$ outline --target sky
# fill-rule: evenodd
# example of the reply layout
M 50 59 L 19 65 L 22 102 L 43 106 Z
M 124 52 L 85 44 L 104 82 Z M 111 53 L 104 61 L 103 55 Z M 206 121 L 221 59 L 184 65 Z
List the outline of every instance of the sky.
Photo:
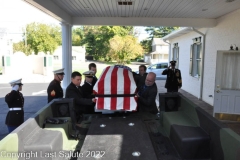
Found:
M 36 22 L 48 24 L 53 24 L 60 25 L 60 22 L 50 16 L 39 10 L 22 0 L 0 0 L 0 35 L 2 31 L 1 28 L 7 28 L 8 35 L 9 39 L 12 39 L 14 43 L 15 42 L 22 40 L 22 35 L 24 31 L 24 27 L 28 24 L 34 22 Z M 139 41 L 140 41 L 148 37 L 148 34 L 144 31 L 145 27 L 135 27 L 135 28 L 139 33 L 139 37 L 138 35 Z

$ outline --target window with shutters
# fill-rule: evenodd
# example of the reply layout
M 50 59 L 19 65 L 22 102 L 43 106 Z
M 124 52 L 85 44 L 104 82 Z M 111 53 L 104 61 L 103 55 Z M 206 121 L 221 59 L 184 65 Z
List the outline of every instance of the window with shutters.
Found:
M 171 59 L 172 60 L 176 61 L 176 68 L 179 68 L 179 50 L 178 43 L 174 43 L 173 46 L 174 46 L 172 50 L 172 54 Z
M 201 75 L 202 56 L 202 48 L 201 37 L 198 37 L 193 39 L 193 44 L 191 45 L 190 52 L 190 61 L 189 74 L 194 77 L 199 78 Z

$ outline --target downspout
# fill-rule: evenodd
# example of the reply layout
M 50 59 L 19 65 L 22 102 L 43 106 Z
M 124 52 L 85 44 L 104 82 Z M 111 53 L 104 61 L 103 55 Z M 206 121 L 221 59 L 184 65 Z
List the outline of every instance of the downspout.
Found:
M 203 43 L 202 56 L 202 65 L 200 77 L 200 91 L 198 99 L 201 100 L 202 100 L 203 90 L 203 83 L 204 69 L 204 64 L 205 50 L 205 37 L 206 35 L 201 32 L 197 30 L 193 27 L 191 29 L 197 33 L 201 35 L 202 35 L 203 39 Z
M 171 43 L 170 43 L 165 40 L 162 40 L 166 43 L 169 44 L 169 57 L 168 58 L 170 62 L 171 59 Z

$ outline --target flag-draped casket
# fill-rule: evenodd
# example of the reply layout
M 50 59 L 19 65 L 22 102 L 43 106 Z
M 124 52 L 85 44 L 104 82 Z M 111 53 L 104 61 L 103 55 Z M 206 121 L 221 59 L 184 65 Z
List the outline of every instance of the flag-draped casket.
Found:
M 95 85 L 93 89 L 96 96 L 96 110 L 113 110 L 111 111 L 120 110 L 131 111 L 136 110 L 137 104 L 135 97 L 136 88 L 136 84 L 134 80 L 132 72 L 126 67 L 120 66 L 107 66 L 103 71 L 101 75 Z

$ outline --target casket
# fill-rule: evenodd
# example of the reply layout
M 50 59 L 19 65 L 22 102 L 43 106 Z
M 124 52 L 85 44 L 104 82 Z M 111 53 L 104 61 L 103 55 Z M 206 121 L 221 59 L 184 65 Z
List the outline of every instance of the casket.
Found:
M 119 66 L 109 66 L 104 69 L 101 75 L 95 85 L 93 89 L 94 93 L 96 97 L 96 105 L 95 107 L 96 111 L 106 110 L 111 111 L 119 111 L 117 110 L 126 111 L 131 111 L 136 110 L 137 104 L 135 97 L 136 88 L 136 84 L 134 80 L 132 72 L 126 67 L 125 66 L 121 66 L 117 65 Z

